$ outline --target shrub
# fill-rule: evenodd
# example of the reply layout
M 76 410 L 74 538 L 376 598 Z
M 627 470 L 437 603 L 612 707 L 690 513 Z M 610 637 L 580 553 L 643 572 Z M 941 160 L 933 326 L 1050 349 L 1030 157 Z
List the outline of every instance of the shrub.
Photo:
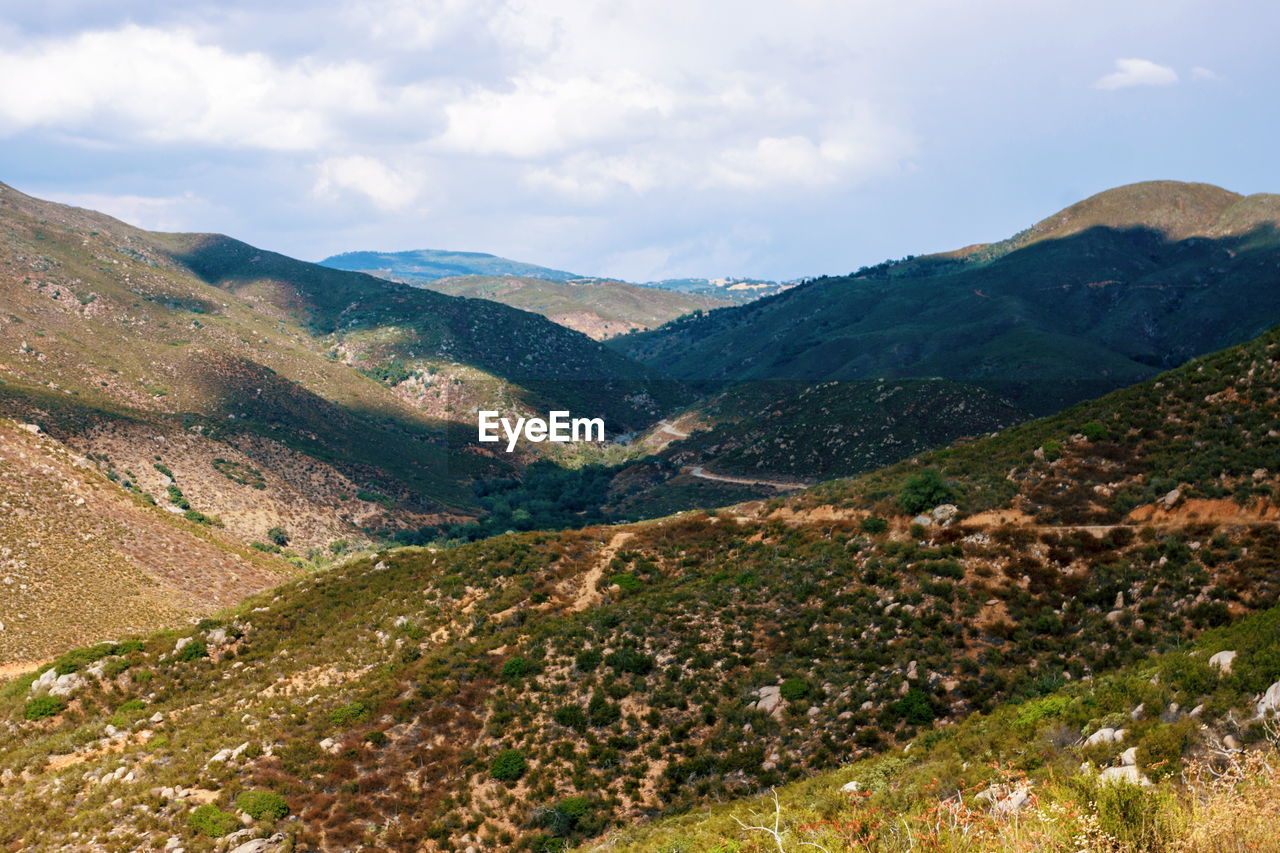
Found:
M 518 749 L 507 749 L 499 753 L 492 762 L 490 769 L 490 774 L 494 779 L 505 782 L 512 782 L 517 780 L 525 773 L 527 766 L 526 759 Z
M 369 709 L 364 703 L 355 701 L 334 709 L 330 713 L 330 720 L 336 726 L 345 726 L 365 719 L 369 713 Z
M 802 699 L 808 695 L 810 688 L 807 682 L 799 678 L 788 678 L 780 685 L 780 693 L 783 698 L 789 701 L 796 701 Z
M 194 640 L 184 645 L 178 656 L 178 660 L 188 662 L 208 657 L 207 645 L 202 641 L 198 640 Z
M 577 654 L 575 658 L 575 665 L 578 670 L 585 673 L 594 671 L 598 667 L 602 660 L 602 655 L 598 650 L 588 649 Z
M 66 702 L 60 697 L 46 695 L 34 698 L 27 702 L 24 711 L 25 720 L 33 721 L 52 717 L 61 713 L 66 707 Z
M 501 678 L 506 681 L 512 682 L 518 681 L 526 675 L 536 672 L 537 668 L 535 664 L 523 657 L 516 657 L 508 659 L 504 664 L 501 673 Z
M 1095 805 L 1100 829 L 1120 843 L 1122 850 L 1151 851 L 1164 849 L 1164 842 L 1168 834 L 1168 828 L 1161 798 L 1135 785 L 1127 784 L 1104 784 L 1097 789 Z
M 552 716 L 555 722 L 565 727 L 580 731 L 585 729 L 588 723 L 586 715 L 579 705 L 567 705 L 556 709 Z
M 870 516 L 860 521 L 860 529 L 865 533 L 872 535 L 882 533 L 888 529 L 888 523 L 886 519 L 876 516 Z
M 222 837 L 240 826 L 239 820 L 234 815 L 223 810 L 212 804 L 204 804 L 195 809 L 188 817 L 188 822 L 197 833 L 212 837 Z
M 384 731 L 378 730 L 374 730 L 365 734 L 364 739 L 367 742 L 375 746 L 381 746 L 385 744 L 388 739 Z
M 908 724 L 917 726 L 931 723 L 935 718 L 935 713 L 927 695 L 924 691 L 914 687 L 906 693 L 903 698 L 895 702 L 892 707 L 894 712 Z
M 289 813 L 289 808 L 284 798 L 278 794 L 268 791 L 244 791 L 236 798 L 236 807 L 256 820 L 278 820 Z
M 605 663 L 616 670 L 622 672 L 626 672 L 638 675 L 646 675 L 651 671 L 654 665 L 654 659 L 629 646 L 616 650 L 605 657 Z
M 1138 746 L 1137 758 L 1139 763 L 1153 780 L 1157 781 L 1179 772 L 1181 768 L 1181 759 L 1190 742 L 1194 724 L 1194 720 L 1184 720 L 1179 722 L 1161 726 L 1148 733 Z
M 629 573 L 619 573 L 611 576 L 609 580 L 612 585 L 617 585 L 624 593 L 633 593 L 642 589 L 644 585 L 642 581 L 634 575 Z
M 289 533 L 282 527 L 278 526 L 274 526 L 267 531 L 266 536 L 271 543 L 281 548 L 286 547 L 290 541 Z
M 904 511 L 910 514 L 920 513 L 952 500 L 955 494 L 936 469 L 926 469 L 906 480 L 899 494 L 899 502 Z
M 1080 429 L 1080 433 L 1084 435 L 1090 442 L 1095 442 L 1104 440 L 1108 437 L 1108 432 L 1105 426 L 1096 420 L 1085 423 Z

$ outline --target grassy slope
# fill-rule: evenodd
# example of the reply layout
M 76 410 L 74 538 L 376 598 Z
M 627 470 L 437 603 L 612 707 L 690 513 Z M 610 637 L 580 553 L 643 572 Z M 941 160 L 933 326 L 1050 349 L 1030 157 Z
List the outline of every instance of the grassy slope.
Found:
M 68 647 L 93 642 L 103 637 L 152 630 L 234 604 L 250 594 L 285 580 L 294 570 L 281 560 L 237 545 L 223 534 L 159 509 L 107 479 L 91 463 L 47 436 L 35 434 L 10 421 L 0 419 L 0 586 L 0 664 L 43 660 Z
M 499 848 L 577 840 L 621 821 L 681 811 L 716 798 L 742 796 L 870 755 L 915 736 L 928 719 L 956 720 L 1175 648 L 1224 619 L 1276 605 L 1280 540 L 1274 525 L 1191 519 L 1141 531 L 1119 526 L 1098 536 L 1067 528 L 1014 526 L 861 533 L 862 509 L 830 505 L 814 494 L 787 507 L 563 533 L 505 536 L 442 552 L 407 549 L 360 560 L 249 601 L 224 619 L 231 640 L 218 645 L 211 625 L 181 633 L 207 643 L 213 658 L 174 659 L 175 634 L 162 635 L 112 659 L 111 675 L 88 684 L 53 722 L 23 722 L 26 685 L 10 688 L 0 710 L 11 722 L 0 734 L 1 823 L 5 843 L 48 848 L 76 830 L 123 850 L 177 833 L 193 851 L 211 846 L 186 823 L 190 803 L 149 793 L 159 787 L 199 787 L 223 807 L 245 786 L 277 789 L 301 820 L 281 826 L 323 848 L 458 849 L 475 842 Z M 1200 394 L 1198 364 L 1163 377 L 1145 416 L 1163 424 L 1164 466 L 1216 464 L 1200 442 L 1219 439 L 1220 420 L 1184 418 L 1183 400 Z M 1218 356 L 1227 386 L 1256 376 L 1268 395 L 1240 394 L 1231 416 L 1275 419 L 1273 337 Z M 1269 451 L 1258 436 L 1245 434 L 1215 461 L 1231 470 Z M 1023 446 L 1033 428 L 967 445 L 976 461 Z M 117 718 L 135 732 L 135 742 L 118 753 L 102 752 L 105 724 Z M 787 698 L 775 717 L 750 707 L 759 688 L 786 684 Z M 494 779 L 494 761 L 512 748 L 525 760 L 518 781 Z M 135 778 L 96 786 L 90 780 L 119 766 Z M 251 748 L 229 763 L 207 759 L 248 740 Z M 110 828 L 95 808 L 121 798 Z M 33 817 L 35 801 L 51 814 L 75 814 L 65 821 Z
M 1206 186 L 1159 182 L 1115 189 L 1080 203 L 1008 241 L 963 253 L 919 258 L 845 278 L 825 278 L 749 305 L 675 322 L 657 331 L 618 338 L 615 347 L 682 378 L 742 379 L 746 378 L 867 379 L 882 376 L 937 376 L 989 383 L 1042 412 L 1144 378 L 1193 356 L 1247 339 L 1280 320 L 1274 265 L 1280 255 L 1280 196 L 1239 196 Z
M 1090 681 L 1076 683 L 919 736 L 904 750 L 894 750 L 777 790 L 777 805 L 767 797 L 742 800 L 612 834 L 588 849 L 706 853 L 731 850 L 746 853 L 819 844 L 827 850 L 1053 850 L 1078 848 L 1223 850 L 1275 848 L 1274 823 L 1280 816 L 1279 778 L 1273 768 L 1280 736 L 1253 720 L 1256 695 L 1280 678 L 1280 609 L 1274 608 L 1203 635 L 1194 645 L 1159 655 Z M 1096 768 L 1119 765 L 1121 752 L 1136 746 L 1141 771 L 1161 782 L 1156 791 L 1136 792 L 1097 784 Z M 1036 797 L 1016 821 L 996 814 L 979 795 L 1023 787 Z M 1125 727 L 1127 735 L 1122 742 L 1084 746 L 1080 740 L 1105 724 Z M 1228 675 L 1209 667 L 1208 657 L 1226 649 L 1239 652 Z M 1227 736 L 1262 755 L 1229 754 L 1222 746 Z M 773 825 L 777 815 L 779 840 L 745 826 Z M 1193 721 L 1185 715 L 1197 706 L 1203 708 Z
M 599 280 L 571 283 L 549 281 L 537 278 L 470 275 L 421 283 L 422 287 L 448 295 L 492 300 L 523 310 L 537 313 L 598 340 L 629 332 L 653 328 L 694 311 L 712 309 L 730 304 L 725 300 L 679 293 L 617 281 Z

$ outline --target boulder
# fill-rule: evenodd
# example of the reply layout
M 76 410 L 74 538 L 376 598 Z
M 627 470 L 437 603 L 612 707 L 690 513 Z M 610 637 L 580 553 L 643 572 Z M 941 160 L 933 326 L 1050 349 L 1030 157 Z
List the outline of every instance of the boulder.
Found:
M 1119 742 L 1124 739 L 1125 729 L 1116 729 L 1108 727 L 1104 727 L 1097 730 L 1086 738 L 1085 742 L 1085 746 L 1091 746 L 1102 743 L 1110 743 Z
M 1280 712 L 1280 680 L 1270 686 L 1262 695 L 1257 702 L 1256 709 L 1257 716 L 1260 717 Z
M 783 700 L 780 691 L 780 685 L 769 685 L 758 689 L 755 694 L 758 698 L 747 707 L 751 710 L 757 710 L 781 719 Z
M 85 682 L 84 678 L 77 673 L 72 672 L 57 677 L 52 685 L 49 689 L 49 695 L 66 697 L 71 695 L 75 691 L 84 686 Z
M 953 522 L 959 514 L 959 508 L 952 504 L 943 504 L 934 508 L 930 514 L 932 521 L 942 526 L 946 526 Z
M 979 793 L 974 797 L 975 801 L 989 803 L 991 814 L 1001 817 L 1007 817 L 1015 815 L 1028 805 L 1031 800 L 1031 787 L 1029 783 L 1024 783 L 1017 786 L 996 785 Z
M 1223 675 L 1231 674 L 1233 662 L 1237 655 L 1236 651 L 1232 650 L 1230 651 L 1221 651 L 1210 657 L 1208 662 L 1210 667 L 1217 669 Z
M 1152 785 L 1150 781 L 1135 765 L 1122 765 L 1104 769 L 1101 773 L 1101 781 L 1105 784 L 1125 783 L 1144 787 Z
M 1164 509 L 1168 510 L 1173 508 L 1178 502 L 1182 496 L 1180 489 L 1176 488 L 1166 494 L 1161 501 Z
M 911 520 L 912 524 L 920 525 L 926 527 L 930 526 L 932 523 L 932 517 L 922 514 L 915 517 Z
M 840 790 L 845 793 L 855 793 L 859 791 L 860 785 L 857 780 L 848 782 L 841 786 Z
M 1137 766 L 1137 747 L 1131 747 L 1123 752 L 1120 757 L 1121 763 L 1124 766 Z

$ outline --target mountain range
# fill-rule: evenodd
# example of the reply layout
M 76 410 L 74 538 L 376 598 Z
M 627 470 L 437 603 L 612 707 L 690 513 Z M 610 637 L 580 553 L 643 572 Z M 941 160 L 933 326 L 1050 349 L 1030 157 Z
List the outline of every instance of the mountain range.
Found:
M 611 334 L 657 306 L 642 287 L 546 277 L 493 256 L 411 252 L 433 282 L 365 274 L 362 264 L 400 256 L 340 255 L 359 270 L 308 264 L 218 234 L 159 234 L 0 187 L 0 680 L 0 825 L 4 849 L 253 851 L 634 849 L 1007 849 L 1021 826 L 1041 849 L 1167 850 L 1201 832 L 1242 848 L 1266 843 L 1267 798 L 1216 832 L 1197 803 L 1232 801 L 1198 776 L 1233 779 L 1232 797 L 1274 781 L 1267 701 L 1280 711 L 1280 658 L 1274 633 L 1280 594 L 1280 195 L 1241 196 L 1209 185 L 1156 182 L 1118 188 L 1082 201 L 1005 240 L 816 279 L 746 304 L 695 309 L 645 331 Z M 606 419 L 609 440 L 574 448 L 523 443 L 513 455 L 475 441 L 477 410 L 526 415 L 561 408 Z M 590 301 L 599 323 L 569 328 L 565 292 Z

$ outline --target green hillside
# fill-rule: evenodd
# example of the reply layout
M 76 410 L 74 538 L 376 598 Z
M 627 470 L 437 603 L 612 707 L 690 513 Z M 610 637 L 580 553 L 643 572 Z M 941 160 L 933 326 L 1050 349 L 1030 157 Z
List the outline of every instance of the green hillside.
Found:
M 982 383 L 1018 404 L 1043 413 L 1150 376 L 1194 356 L 1253 337 L 1280 320 L 1280 195 L 1241 196 L 1208 185 L 1156 182 L 1113 189 L 1079 203 L 1002 243 L 883 264 L 843 277 L 824 277 L 749 305 L 681 319 L 655 331 L 624 336 L 610 345 L 680 378 L 727 380 L 760 379 L 848 380 L 935 376 Z
M 344 270 L 366 272 L 388 278 L 402 278 L 417 281 L 426 281 L 470 275 L 495 276 L 519 276 L 554 281 L 565 281 L 584 278 L 577 274 L 504 258 L 485 253 L 432 250 L 414 250 L 399 252 L 354 251 L 331 256 L 319 262 L 323 266 Z
M 371 555 L 265 593 L 200 626 L 75 653 L 53 670 L 84 673 L 64 703 L 28 676 L 0 692 L 0 844 L 37 849 L 76 843 L 122 850 L 153 846 L 174 835 L 189 850 L 208 850 L 250 813 L 251 833 L 283 832 L 308 849 L 559 849 L 621 825 L 748 795 L 891 750 L 935 726 L 944 733 L 966 719 L 1131 665 L 1280 600 L 1280 540 L 1271 517 L 1276 455 L 1263 426 L 1276 420 L 1277 332 L 1193 364 L 1097 404 L 1136 420 L 1072 425 L 1080 410 L 944 451 L 955 466 L 934 477 L 909 464 L 788 499 L 634 525 L 501 536 L 447 550 L 409 548 Z M 1188 491 L 1249 479 L 1204 516 L 1175 500 L 1140 524 L 1063 525 L 1075 478 L 1103 468 L 1143 485 L 1165 470 L 1185 476 Z M 1001 518 L 939 508 L 954 497 L 966 507 L 993 492 L 987 471 L 1017 451 L 1029 477 L 1005 471 L 1048 508 L 1039 519 L 993 497 L 985 504 L 1012 512 Z M 1152 701 L 1188 703 L 1214 690 L 1174 680 L 1150 692 Z M 1243 655 L 1236 696 L 1264 682 L 1276 661 Z M 1145 717 L 1134 731 L 1144 745 L 1168 742 Z M 1059 710 L 1065 725 L 1091 726 L 1091 708 Z M 1069 427 L 1061 447 L 1034 443 Z M 1151 395 L 1145 408 L 1120 404 L 1139 392 Z M 1213 404 L 1188 412 L 1186 401 L 1215 395 Z M 913 523 L 909 514 L 933 509 L 931 524 Z
M 729 300 L 682 294 L 672 291 L 601 279 L 560 282 L 530 277 L 469 275 L 452 278 L 444 278 L 421 283 L 424 288 L 449 295 L 490 300 L 542 315 L 555 322 L 599 340 L 630 332 L 653 328 L 683 315 L 730 305 Z

